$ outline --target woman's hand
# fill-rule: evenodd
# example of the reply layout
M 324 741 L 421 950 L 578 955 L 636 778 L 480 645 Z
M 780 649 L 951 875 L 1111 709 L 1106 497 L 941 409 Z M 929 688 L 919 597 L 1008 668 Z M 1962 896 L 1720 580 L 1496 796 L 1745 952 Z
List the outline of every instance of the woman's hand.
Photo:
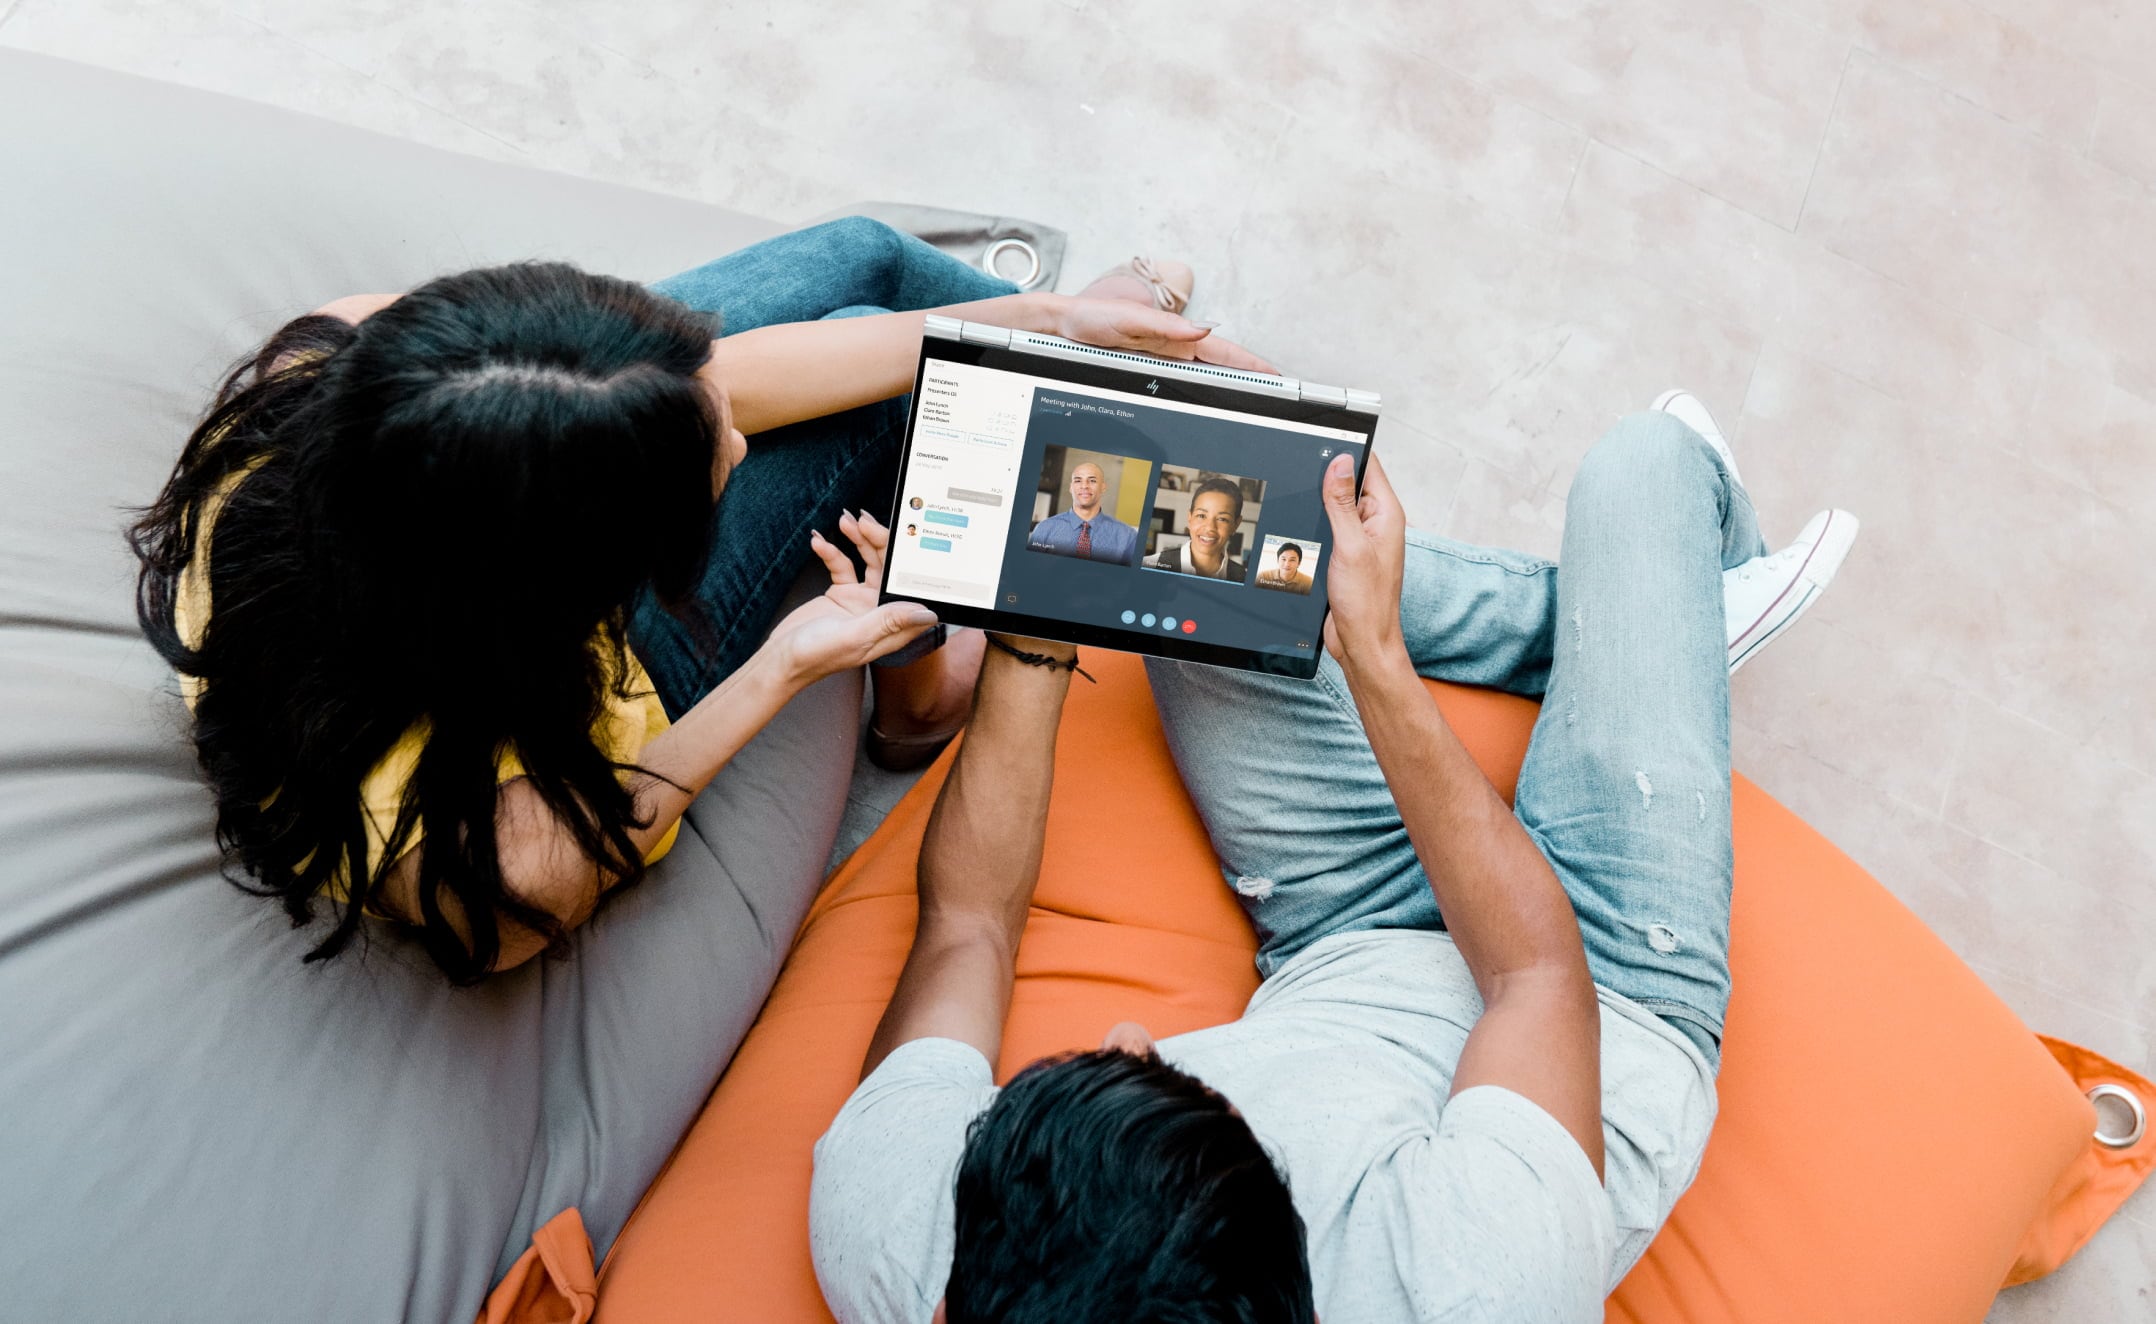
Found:
M 1322 486 L 1323 502 L 1333 530 L 1334 544 L 1326 577 L 1330 611 L 1323 629 L 1327 648 L 1345 668 L 1405 655 L 1400 623 L 1401 598 L 1404 572 L 1405 518 L 1397 498 L 1375 456 L 1368 461 L 1360 499 L 1356 496 L 1353 457 L 1343 452 L 1327 467 Z
M 1230 368 L 1277 375 L 1277 368 L 1233 342 L 1212 335 L 1210 329 L 1180 316 L 1124 299 L 1058 298 L 1051 311 L 1052 331 L 1063 338 L 1105 348 L 1132 350 L 1174 359 L 1200 361 Z
M 778 623 L 764 647 L 772 651 L 784 674 L 801 687 L 832 674 L 857 667 L 897 650 L 937 623 L 935 614 L 924 605 L 902 602 L 876 605 L 890 531 L 866 512 L 841 514 L 840 528 L 861 554 L 866 573 L 857 575 L 849 558 L 819 532 L 811 532 L 811 546 L 830 574 L 831 585 L 823 595 L 797 608 Z

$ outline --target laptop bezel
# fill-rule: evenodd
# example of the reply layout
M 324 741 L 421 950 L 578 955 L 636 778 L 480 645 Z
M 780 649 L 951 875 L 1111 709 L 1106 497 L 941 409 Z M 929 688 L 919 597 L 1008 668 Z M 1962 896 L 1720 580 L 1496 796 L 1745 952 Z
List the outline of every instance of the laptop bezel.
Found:
M 1009 346 L 932 333 L 924 336 L 911 398 L 918 399 L 928 362 L 935 360 L 1021 373 L 1082 388 L 1094 387 L 1273 419 L 1336 428 L 1361 434 L 1356 473 L 1357 493 L 1376 438 L 1375 397 L 1356 392 L 1351 397 L 1369 404 L 1360 408 L 1303 394 L 1299 383 L 1282 378 L 1269 390 L 1239 386 L 1231 378 L 1201 379 L 1177 360 L 1124 364 L 1036 351 L 1017 342 Z M 1287 644 L 1277 648 L 1241 648 L 1166 633 L 1150 634 L 1140 629 L 1098 626 L 991 607 L 976 607 L 892 591 L 885 586 L 878 602 L 905 601 L 927 605 L 947 625 L 976 627 L 996 632 L 1304 679 L 1315 678 L 1322 653 L 1322 631 L 1330 602 L 1315 624 L 1308 653 Z M 903 526 L 899 508 L 911 463 L 917 410 L 909 404 L 901 443 L 899 472 L 885 524 L 893 531 Z M 886 556 L 886 586 L 896 546 Z M 1294 395 L 1274 394 L 1284 386 L 1297 391 Z

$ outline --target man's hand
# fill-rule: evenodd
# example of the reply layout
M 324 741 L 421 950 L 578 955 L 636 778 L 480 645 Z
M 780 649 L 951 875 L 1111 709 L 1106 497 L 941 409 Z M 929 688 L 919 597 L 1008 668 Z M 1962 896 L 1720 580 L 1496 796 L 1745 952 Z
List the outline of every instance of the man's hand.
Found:
M 1328 572 L 1327 647 L 1342 666 L 1372 747 L 1453 939 L 1486 1006 L 1463 1047 L 1453 1080 L 1454 1094 L 1485 1083 L 1510 1089 L 1544 1109 L 1573 1135 L 1599 1176 L 1603 1167 L 1599 1061 L 1599 1010 L 1572 905 L 1546 859 L 1455 736 L 1413 669 L 1403 641 L 1400 618 L 1405 559 L 1405 522 L 1398 500 L 1375 457 L 1368 462 L 1361 498 L 1355 495 L 1351 457 L 1342 454 L 1327 470 L 1322 490 L 1335 541 Z
M 1278 374 L 1275 367 L 1238 344 L 1212 335 L 1209 328 L 1175 314 L 1122 299 L 1059 298 L 1051 306 L 1051 332 L 1070 340 L 1106 348 L 1131 350 L 1173 359 L 1194 360 L 1245 371 Z
M 1331 461 L 1323 481 L 1323 501 L 1333 530 L 1334 546 L 1327 574 L 1329 612 L 1324 629 L 1326 647 L 1345 668 L 1405 655 L 1399 618 L 1404 567 L 1405 519 L 1397 498 L 1374 454 L 1368 461 L 1361 498 L 1356 495 L 1353 456 L 1343 453 Z

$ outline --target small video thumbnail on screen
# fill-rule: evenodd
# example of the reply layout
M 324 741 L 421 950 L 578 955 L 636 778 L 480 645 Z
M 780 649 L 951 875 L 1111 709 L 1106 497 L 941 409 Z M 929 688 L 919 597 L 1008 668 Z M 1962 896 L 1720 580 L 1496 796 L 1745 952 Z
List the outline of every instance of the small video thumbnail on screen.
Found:
M 1248 566 L 1267 486 L 1263 480 L 1188 466 L 1163 463 L 1147 531 L 1143 568 L 1239 583 L 1248 582 Z
M 1264 537 L 1257 566 L 1255 585 L 1260 589 L 1304 595 L 1311 593 L 1323 545 L 1314 540 L 1273 534 Z
M 1154 466 L 1152 461 L 1073 447 L 1054 445 L 1045 447 L 1031 514 L 1032 524 L 1026 546 L 1033 552 L 1125 566 L 1136 564 L 1146 518 L 1145 502 Z

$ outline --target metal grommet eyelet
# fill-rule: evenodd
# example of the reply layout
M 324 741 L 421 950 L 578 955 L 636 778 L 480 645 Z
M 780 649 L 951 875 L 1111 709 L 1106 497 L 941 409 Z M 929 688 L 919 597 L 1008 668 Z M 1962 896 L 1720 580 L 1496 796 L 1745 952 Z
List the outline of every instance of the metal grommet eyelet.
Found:
M 1041 276 L 1042 264 L 1038 251 L 1024 239 L 1006 237 L 992 242 L 985 251 L 981 259 L 981 267 L 986 273 L 1011 280 L 1021 288 L 1028 288 Z M 1022 278 L 1003 277 L 997 264 L 1002 253 L 1013 250 L 1023 253 L 1029 265 L 1027 270 Z
M 2147 1112 L 2137 1094 L 2122 1086 L 2105 1082 L 2087 1090 L 2087 1096 L 2093 1105 L 2104 1099 L 2115 1099 L 2125 1103 L 2131 1118 L 2131 1128 L 2123 1135 L 2105 1131 L 2100 1117 L 2093 1139 L 2109 1148 L 2121 1149 L 2133 1147 L 2146 1132 Z

